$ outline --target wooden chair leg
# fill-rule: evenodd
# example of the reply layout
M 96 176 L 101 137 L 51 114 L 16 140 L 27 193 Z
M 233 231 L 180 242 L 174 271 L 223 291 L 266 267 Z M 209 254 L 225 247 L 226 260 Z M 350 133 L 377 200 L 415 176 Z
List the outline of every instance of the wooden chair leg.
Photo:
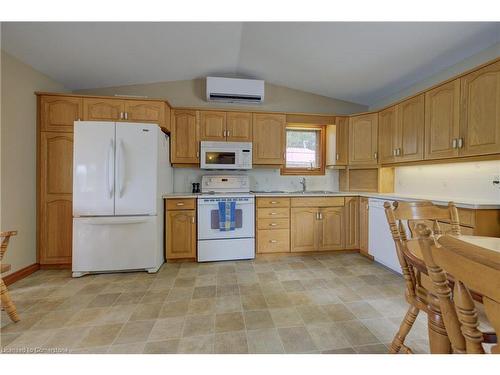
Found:
M 402 322 L 400 327 L 391 344 L 389 349 L 389 353 L 394 354 L 399 353 L 402 348 L 405 353 L 412 353 L 410 349 L 403 344 L 416 319 L 420 310 L 416 307 L 411 304 Z
M 0 299 L 2 307 L 3 307 L 13 322 L 17 322 L 21 320 L 20 319 L 17 313 L 16 307 L 15 306 L 11 299 L 6 286 L 3 280 L 0 277 Z

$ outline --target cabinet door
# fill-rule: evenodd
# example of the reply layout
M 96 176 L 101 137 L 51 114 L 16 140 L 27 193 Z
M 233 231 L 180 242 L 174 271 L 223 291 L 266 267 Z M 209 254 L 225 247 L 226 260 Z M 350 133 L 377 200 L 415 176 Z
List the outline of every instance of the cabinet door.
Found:
M 425 97 L 425 159 L 435 159 L 453 157 L 458 156 L 457 140 L 459 137 L 460 95 L 460 80 L 457 79 L 448 83 L 426 92 Z
M 74 132 L 73 131 L 74 122 L 83 118 L 83 101 L 81 98 L 57 96 L 42 96 L 40 99 L 40 131 Z
M 379 129 L 378 138 L 378 145 L 379 157 L 380 163 L 391 163 L 395 161 L 396 151 L 396 138 L 397 134 L 396 123 L 396 107 L 393 106 L 384 110 L 379 113 L 378 125 Z
M 405 161 L 412 161 L 423 160 L 424 146 L 424 110 L 424 93 L 418 96 L 405 101 L 397 105 L 397 119 L 398 123 L 397 134 L 397 152 L 396 161 L 400 162 Z
M 226 112 L 208 111 L 200 111 L 200 141 L 226 141 Z
M 286 125 L 286 119 L 285 115 L 275 114 L 257 114 L 253 113 L 253 164 L 270 165 L 283 165 L 285 161 L 284 157 L 286 137 L 285 133 Z
M 252 113 L 236 112 L 228 112 L 226 116 L 226 125 L 227 135 L 226 137 L 227 141 L 246 142 L 252 142 Z
M 345 249 L 359 249 L 359 197 L 346 197 L 345 200 L 344 217 Z
M 327 207 L 325 208 L 320 208 L 319 213 L 320 217 L 319 224 L 317 229 L 318 233 L 318 250 L 340 250 L 344 248 L 344 217 L 343 215 L 344 207 Z
M 460 155 L 466 156 L 473 155 L 491 154 L 500 152 L 500 61 L 467 75 L 461 79 L 462 106 L 461 127 L 461 138 L 463 138 L 463 146 L 460 150 Z
M 369 213 L 368 198 L 360 197 L 359 200 L 360 204 L 359 205 L 359 224 L 360 252 L 365 255 L 369 254 L 368 238 L 369 228 Z
M 83 98 L 84 112 L 84 120 L 89 121 L 119 121 L 123 119 L 123 114 L 125 111 L 125 105 L 123 100 L 115 99 Z
M 180 163 L 195 164 L 199 163 L 199 112 L 192 110 L 172 110 L 171 131 L 171 163 Z
M 291 208 L 291 228 L 290 232 L 291 238 L 291 252 L 317 251 L 318 235 L 317 225 L 318 219 L 318 210 L 317 206 L 312 208 Z
M 378 114 L 373 114 L 363 115 L 351 117 L 349 121 L 349 165 L 377 165 L 377 148 Z
M 166 255 L 167 260 L 170 259 L 180 259 L 185 258 L 196 259 L 196 210 L 180 210 L 178 211 L 167 211 L 167 221 L 166 225 L 167 229 L 167 233 L 166 244 L 167 244 Z
M 160 126 L 164 126 L 165 122 L 165 103 L 160 101 L 137 101 L 127 100 L 125 103 L 125 120 L 130 122 L 151 123 L 157 124 Z
M 40 139 L 40 153 L 39 157 L 40 171 L 39 226 L 39 255 L 41 264 L 70 264 L 72 251 L 72 181 L 73 159 L 73 134 L 65 132 L 41 132 Z

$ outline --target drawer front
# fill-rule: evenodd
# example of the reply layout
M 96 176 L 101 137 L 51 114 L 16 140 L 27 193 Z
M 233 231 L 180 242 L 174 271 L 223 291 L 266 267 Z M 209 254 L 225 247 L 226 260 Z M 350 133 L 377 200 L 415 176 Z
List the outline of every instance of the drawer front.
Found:
M 459 220 L 459 224 L 462 226 L 475 227 L 475 212 L 474 210 L 458 208 Z M 449 220 L 441 220 L 439 221 L 449 223 Z
M 196 200 L 194 199 L 188 198 L 185 198 L 181 199 L 167 199 L 166 204 L 167 210 L 180 210 L 195 209 L 196 207 Z
M 258 239 L 257 243 L 258 247 L 258 253 L 275 253 L 290 252 L 289 234 L 289 230 L 285 229 L 278 230 L 258 230 Z
M 259 208 L 257 211 L 257 215 L 258 219 L 275 218 L 288 218 L 289 216 L 289 209 L 287 208 Z
M 344 206 L 344 197 L 306 197 L 302 198 L 291 198 L 291 207 L 327 207 Z
M 290 205 L 290 198 L 274 197 L 268 197 L 264 198 L 258 198 L 257 201 L 257 207 L 289 207 Z
M 270 230 L 287 229 L 289 228 L 289 219 L 287 218 L 278 218 L 276 219 L 259 219 L 258 222 L 258 229 L 261 230 L 268 229 Z

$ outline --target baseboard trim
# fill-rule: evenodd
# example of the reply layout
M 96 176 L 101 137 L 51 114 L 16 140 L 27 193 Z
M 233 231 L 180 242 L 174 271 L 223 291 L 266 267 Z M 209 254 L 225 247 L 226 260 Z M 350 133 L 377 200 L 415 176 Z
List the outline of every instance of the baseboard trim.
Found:
M 3 278 L 3 282 L 4 281 L 6 285 L 10 285 L 17 281 L 18 281 L 30 275 L 40 269 L 40 265 L 37 263 L 33 263 L 35 264 L 30 265 L 12 273 L 4 277 Z
M 40 269 L 70 269 L 72 268 L 72 264 L 70 263 L 62 263 L 58 264 L 42 264 L 40 265 Z

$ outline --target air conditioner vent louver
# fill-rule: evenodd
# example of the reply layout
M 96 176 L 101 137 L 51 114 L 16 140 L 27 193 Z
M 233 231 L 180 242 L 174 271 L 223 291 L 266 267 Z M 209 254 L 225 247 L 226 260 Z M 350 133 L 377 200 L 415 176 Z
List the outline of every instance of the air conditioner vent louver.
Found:
M 207 101 L 229 102 L 248 103 L 262 103 L 264 100 L 264 81 L 260 80 L 237 79 L 233 78 L 207 77 L 206 86 L 206 95 Z

